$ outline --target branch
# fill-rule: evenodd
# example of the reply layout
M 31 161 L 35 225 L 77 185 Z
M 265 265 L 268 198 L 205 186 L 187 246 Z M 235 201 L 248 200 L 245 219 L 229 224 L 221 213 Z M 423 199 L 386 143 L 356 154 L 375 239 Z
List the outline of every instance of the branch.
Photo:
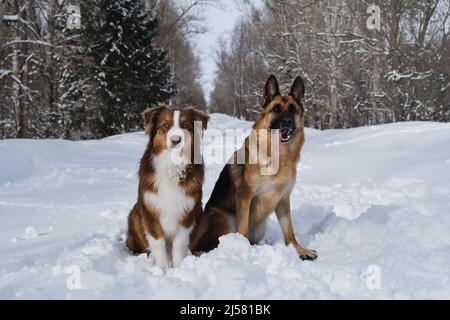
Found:
M 9 75 L 10 74 L 12 74 L 12 71 L 11 70 L 1 69 L 0 70 L 0 80 Z
M 25 43 L 30 44 L 34 44 L 48 46 L 52 47 L 59 48 L 59 46 L 55 46 L 47 42 L 38 40 L 15 40 L 8 42 L 0 47 L 0 49 L 3 49 L 12 45 L 19 44 L 23 44 Z

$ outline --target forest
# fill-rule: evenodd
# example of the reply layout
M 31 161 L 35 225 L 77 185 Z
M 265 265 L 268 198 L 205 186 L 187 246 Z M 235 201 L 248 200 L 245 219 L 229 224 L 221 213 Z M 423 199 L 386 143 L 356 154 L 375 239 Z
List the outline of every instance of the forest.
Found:
M 218 55 L 219 72 L 211 99 L 211 109 L 247 119 L 254 119 L 257 113 L 263 84 L 269 74 L 277 74 L 282 80 L 282 84 L 289 86 L 296 75 L 302 75 L 307 82 L 306 125 L 317 129 L 345 128 L 405 121 L 437 121 L 448 122 L 450 118 L 450 2 L 446 0 L 389 0 L 385 1 L 323 0 L 314 1 L 306 0 L 266 0 L 261 8 L 254 6 L 253 2 L 247 0 L 243 5 L 247 13 L 235 28 L 230 49 L 224 44 Z M 370 28 L 371 6 L 375 2 L 380 15 L 379 28 Z
M 209 1 L 196 1 L 180 5 L 170 0 L 140 0 L 136 1 L 118 0 L 83 0 L 79 1 L 57 0 L 8 0 L 3 3 L 3 22 L 0 26 L 0 138 L 62 138 L 75 140 L 100 138 L 116 134 L 136 131 L 142 128 L 141 113 L 146 107 L 168 102 L 175 107 L 194 105 L 201 109 L 206 109 L 206 102 L 199 82 L 200 66 L 188 40 L 191 33 L 201 32 L 196 11 Z
M 208 0 L 79 0 L 3 0 L 3 21 L 0 25 L 0 138 L 38 138 L 93 139 L 142 129 L 140 112 L 147 107 L 166 102 L 174 107 L 194 106 L 212 113 L 224 113 L 241 119 L 254 120 L 260 109 L 264 83 L 269 74 L 276 74 L 285 91 L 297 75 L 303 76 L 307 86 L 305 126 L 318 129 L 347 128 L 404 121 L 428 121 L 449 122 L 450 115 L 450 0 L 389 0 L 385 1 L 323 0 L 235 0 L 242 14 L 231 35 L 223 36 L 216 54 L 217 70 L 212 92 L 204 92 L 200 81 L 201 65 L 190 40 L 192 35 L 205 31 L 199 13 L 207 6 L 219 4 Z

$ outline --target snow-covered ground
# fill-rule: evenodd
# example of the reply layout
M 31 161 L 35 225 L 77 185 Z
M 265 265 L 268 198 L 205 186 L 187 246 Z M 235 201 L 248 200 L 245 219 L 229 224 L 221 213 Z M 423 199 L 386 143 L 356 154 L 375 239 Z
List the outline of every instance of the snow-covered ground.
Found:
M 280 229 L 272 216 L 264 244 L 252 246 L 238 234 L 223 237 L 219 249 L 199 257 L 187 257 L 179 269 L 164 271 L 154 265 L 152 258 L 131 256 L 124 247 L 123 238 L 126 232 L 126 219 L 137 195 L 137 166 L 148 139 L 141 133 L 118 136 L 99 141 L 75 142 L 49 140 L 39 141 L 0 140 L 0 298 L 31 299 L 129 299 L 313 299 L 450 298 L 450 124 L 404 123 L 374 127 L 323 132 L 308 130 L 296 187 L 292 197 L 293 215 L 296 233 L 303 244 L 320 252 L 317 262 L 301 262 L 293 248 L 284 246 Z M 220 115 L 213 115 L 210 128 L 249 128 L 251 124 Z M 222 166 L 207 164 L 207 180 L 204 187 L 206 202 Z M 207 144 L 206 154 L 214 147 L 223 148 L 223 142 L 210 140 Z

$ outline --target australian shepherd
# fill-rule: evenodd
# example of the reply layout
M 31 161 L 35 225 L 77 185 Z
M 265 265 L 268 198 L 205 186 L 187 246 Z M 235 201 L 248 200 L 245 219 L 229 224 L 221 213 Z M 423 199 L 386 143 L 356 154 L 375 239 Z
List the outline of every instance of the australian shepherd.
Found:
M 146 132 L 150 139 L 146 150 L 140 162 L 138 199 L 136 204 L 129 215 L 126 245 L 135 254 L 147 253 L 153 256 L 157 265 L 163 268 L 178 267 L 189 252 L 189 243 L 190 235 L 202 210 L 202 187 L 204 179 L 204 168 L 199 149 L 202 132 L 206 129 L 209 116 L 191 107 L 181 110 L 172 110 L 165 106 L 148 109 L 143 113 L 146 126 Z
M 259 242 L 265 237 L 266 221 L 270 214 L 275 212 L 282 230 L 286 245 L 293 245 L 302 259 L 307 260 L 315 260 L 317 256 L 316 252 L 302 247 L 296 239 L 291 218 L 290 196 L 296 182 L 297 166 L 300 159 L 300 153 L 305 140 L 303 123 L 305 86 L 303 81 L 299 76 L 294 82 L 289 95 L 281 95 L 276 77 L 271 76 L 265 86 L 265 101 L 262 111 L 253 128 L 259 145 L 263 137 L 269 137 L 268 132 L 276 132 L 276 140 L 270 143 L 276 147 L 271 155 L 278 157 L 279 165 L 276 171 L 269 175 L 262 173 L 267 165 L 267 161 L 263 156 L 253 163 L 248 161 L 253 151 L 249 138 L 246 139 L 242 149 L 236 152 L 244 151 L 245 157 L 245 163 L 229 162 L 222 171 L 209 200 L 205 208 L 205 213 L 192 236 L 192 246 L 197 251 L 208 251 L 216 247 L 220 236 L 236 231 L 247 237 L 253 245 Z M 240 158 L 235 152 L 234 159 Z

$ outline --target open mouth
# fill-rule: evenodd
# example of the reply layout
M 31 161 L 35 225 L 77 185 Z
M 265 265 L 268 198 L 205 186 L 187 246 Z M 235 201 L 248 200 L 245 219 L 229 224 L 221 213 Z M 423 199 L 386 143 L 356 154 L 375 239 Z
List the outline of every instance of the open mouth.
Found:
M 281 143 L 288 143 L 290 142 L 293 130 L 292 129 L 284 128 L 280 130 L 280 135 Z

